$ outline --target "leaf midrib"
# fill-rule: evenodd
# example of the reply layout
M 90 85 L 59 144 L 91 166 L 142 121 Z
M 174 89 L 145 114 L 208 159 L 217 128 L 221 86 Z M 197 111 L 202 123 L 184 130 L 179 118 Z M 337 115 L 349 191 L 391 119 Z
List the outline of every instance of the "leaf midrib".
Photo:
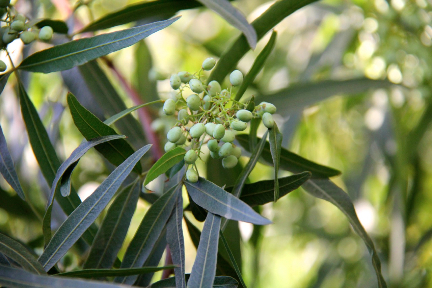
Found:
M 2 245 L 7 248 L 8 248 L 14 252 L 18 255 L 36 271 L 36 273 L 40 275 L 40 273 L 38 269 L 22 254 L 18 251 L 16 250 L 12 247 L 3 242 L 0 242 L 0 245 Z

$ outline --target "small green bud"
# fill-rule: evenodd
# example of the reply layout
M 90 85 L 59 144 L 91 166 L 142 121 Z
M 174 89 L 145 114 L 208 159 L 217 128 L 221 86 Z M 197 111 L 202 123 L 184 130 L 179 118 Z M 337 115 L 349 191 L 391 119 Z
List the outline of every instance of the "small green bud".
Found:
M 27 31 L 25 31 L 20 34 L 20 38 L 23 42 L 25 44 L 29 44 L 35 40 L 36 38 L 35 34 L 33 32 Z
M 189 182 L 193 182 L 193 183 L 198 181 L 199 178 L 197 173 L 193 168 L 189 168 L 186 173 L 186 177 Z
M 253 115 L 250 111 L 246 110 L 239 110 L 238 112 L 237 110 L 236 116 L 238 119 L 244 122 L 248 122 L 252 119 Z
M 209 110 L 211 105 L 211 97 L 209 95 L 205 95 L 207 96 L 204 96 L 203 100 L 204 102 L 203 109 L 205 110 Z
M 263 124 L 269 129 L 273 128 L 274 124 L 274 120 L 272 115 L 268 112 L 265 112 L 262 117 Z
M 233 149 L 233 147 L 231 143 L 224 143 L 220 148 L 218 153 L 220 157 L 226 157 L 230 155 Z
M 276 108 L 273 104 L 266 102 L 261 102 L 260 105 L 264 111 L 265 112 L 269 112 L 267 113 L 274 114 L 276 112 Z
M 181 79 L 180 78 L 177 74 L 173 74 L 172 76 L 171 74 L 170 80 L 170 84 L 173 89 L 176 90 L 180 87 L 181 83 Z
M 167 139 L 171 142 L 175 143 L 176 142 L 181 138 L 182 132 L 181 128 L 176 126 L 176 127 L 171 128 L 167 134 Z
M 212 139 L 208 141 L 207 146 L 210 151 L 214 152 L 218 152 L 220 148 L 219 147 L 218 143 L 216 139 Z
M 206 133 L 211 136 L 213 135 L 214 129 L 216 125 L 215 123 L 210 123 L 212 122 L 205 124 Z
M 209 70 L 213 69 L 214 65 L 215 67 L 216 62 L 214 58 L 208 58 L 203 61 L 202 66 L 203 70 L 209 71 Z
M 191 150 L 190 150 L 185 154 L 184 159 L 185 163 L 187 164 L 191 164 L 195 163 L 195 162 L 198 158 L 198 156 L 196 152 L 197 151 Z
M 230 127 L 235 130 L 238 131 L 244 131 L 247 127 L 247 123 L 244 122 L 239 120 L 234 120 L 230 123 Z
M 164 147 L 165 152 L 168 152 L 176 147 L 176 144 L 171 142 L 167 142 Z
M 223 98 L 230 98 L 230 94 L 228 90 L 225 89 L 220 92 L 220 96 Z
M 3 43 L 7 45 L 8 44 L 15 40 L 17 37 L 17 35 L 15 31 L 10 29 L 11 28 L 6 28 L 3 34 L 2 39 Z
M 233 154 L 236 158 L 240 158 L 241 156 L 241 148 L 237 146 L 235 147 L 234 147 L 231 153 L 232 156 Z
M 11 23 L 10 27 L 12 27 L 10 28 L 16 31 L 22 31 L 24 30 L 24 26 L 25 26 L 24 22 L 20 20 L 15 20 Z
M 181 120 L 189 118 L 189 114 L 187 110 L 185 109 L 181 109 L 178 113 L 178 120 L 181 121 Z
M 0 0 L 0 6 L 1 8 L 5 8 L 10 4 L 10 0 Z
M 2 72 L 6 71 L 7 67 L 6 63 L 4 61 L 0 60 L 0 72 Z
M 185 144 L 186 140 L 186 136 L 182 133 L 179 140 L 174 143 L 177 145 L 181 145 Z
M 205 131 L 205 127 L 203 123 L 197 123 L 191 127 L 190 131 L 189 131 L 192 138 L 197 138 L 201 137 L 201 136 Z
M 222 165 L 225 169 L 229 169 L 234 167 L 236 166 L 238 162 L 238 158 L 232 155 L 231 155 L 223 159 L 222 160 Z
M 210 156 L 214 159 L 219 159 L 220 157 L 218 153 L 219 152 L 216 152 L 210 151 Z
M 45 26 L 43 27 L 42 27 L 39 33 L 39 39 L 42 41 L 50 41 L 53 36 L 53 29 L 49 26 Z
M 194 76 L 188 72 L 186 71 L 182 71 L 177 74 L 181 80 L 181 82 L 186 83 L 188 83 L 192 78 L 193 80 Z
M 173 99 L 169 99 L 167 100 L 166 100 L 163 106 L 163 111 L 165 115 L 173 115 L 175 113 L 176 103 Z
M 243 80 L 243 76 L 242 72 L 238 70 L 234 70 L 230 75 L 230 81 L 233 86 L 237 86 L 241 85 L 241 84 Z
M 208 84 L 207 89 L 209 95 L 214 96 L 221 92 L 221 87 L 218 81 L 213 80 Z
M 221 140 L 224 142 L 233 142 L 235 138 L 235 134 L 234 131 L 230 130 L 226 130 L 225 133 L 224 137 Z
M 200 93 L 204 91 L 204 87 L 201 81 L 197 79 L 191 79 L 189 82 L 190 89 L 194 92 L 196 93 Z
M 189 96 L 188 96 L 187 100 L 186 98 L 187 106 L 191 109 L 189 110 L 195 111 L 199 110 L 201 104 L 201 100 L 199 96 L 197 94 L 193 94 Z
M 225 133 L 226 133 L 225 128 L 222 124 L 217 124 L 214 129 L 213 133 L 213 137 L 217 139 L 220 139 L 224 137 Z

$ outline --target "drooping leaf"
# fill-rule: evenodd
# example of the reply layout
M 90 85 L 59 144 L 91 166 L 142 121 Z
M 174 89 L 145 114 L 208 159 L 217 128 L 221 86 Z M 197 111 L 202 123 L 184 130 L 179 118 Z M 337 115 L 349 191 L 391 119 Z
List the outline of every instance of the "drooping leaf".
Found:
M 82 106 L 70 92 L 67 98 L 73 120 L 75 124 L 83 136 L 88 140 L 99 137 L 111 135 L 117 135 L 116 131 L 101 121 L 89 111 Z M 96 146 L 96 150 L 100 152 L 106 159 L 116 166 L 120 165 L 127 158 L 134 153 L 133 148 L 123 139 L 117 139 L 119 140 L 112 141 Z M 134 169 L 136 173 L 141 174 L 142 169 L 138 162 Z
M 146 42 L 147 41 L 141 41 L 135 45 L 136 48 L 134 57 L 135 61 L 135 68 L 133 80 L 134 85 L 143 102 L 148 102 L 155 101 L 160 99 L 157 90 L 157 81 L 151 74 L 154 70 L 152 54 Z M 145 2 L 137 5 L 149 4 L 157 2 Z M 160 3 L 163 1 L 159 1 L 156 3 Z
M 43 268 L 33 255 L 21 244 L 17 241 L 5 235 L 0 233 L 0 253 L 3 254 L 19 264 L 24 269 L 30 272 L 40 274 L 46 274 Z
M 219 232 L 221 220 L 220 216 L 208 213 L 201 235 L 196 257 L 192 268 L 191 275 L 188 281 L 187 286 L 191 288 L 201 288 L 212 287 L 215 278 L 217 259 Z
M 381 263 L 372 240 L 369 236 L 360 222 L 357 215 L 353 204 L 349 196 L 341 189 L 328 179 L 309 179 L 302 187 L 310 194 L 318 198 L 328 201 L 337 207 L 348 219 L 355 232 L 362 238 L 370 253 L 372 258 L 372 263 L 376 273 L 379 287 L 387 287 L 386 283 L 381 272 Z
M 9 77 L 11 73 L 5 73 L 7 74 L 0 75 L 0 96 L 3 91 L 7 83 Z
M 121 268 L 141 267 L 149 256 L 159 236 L 163 230 L 172 212 L 178 196 L 181 190 L 182 185 L 180 184 L 173 187 L 161 196 L 148 210 L 127 249 L 122 262 Z M 136 276 L 130 276 L 128 277 L 116 277 L 114 282 L 129 284 L 133 284 L 137 278 Z
M 114 170 L 88 198 L 69 216 L 56 232 L 43 253 L 40 257 L 39 261 L 47 271 L 57 263 L 60 259 L 96 219 L 109 202 L 122 183 L 132 170 L 134 166 L 149 149 L 152 145 L 146 145 L 133 154 Z
M 141 181 L 136 181 L 124 188 L 122 192 L 118 195 L 111 205 L 99 229 L 89 253 L 86 261 L 83 266 L 84 269 L 97 268 L 110 268 L 113 264 L 126 236 L 130 223 L 136 207 L 139 196 L 141 185 Z
M 33 54 L 25 59 L 18 68 L 29 71 L 47 73 L 69 69 L 121 49 L 128 47 L 158 31 L 165 28 L 175 22 L 179 18 L 175 18 L 168 20 L 155 22 L 153 23 L 119 31 L 73 41 L 50 48 Z
M 271 153 L 274 166 L 274 201 L 276 202 L 279 198 L 279 185 L 278 176 L 280 160 L 281 156 L 282 134 L 275 123 L 273 128 L 271 129 L 270 130 L 269 137 L 270 151 Z
M 69 29 L 68 28 L 67 24 L 63 21 L 59 20 L 47 19 L 37 19 L 30 21 L 31 24 L 29 25 L 34 26 L 41 28 L 45 26 L 50 26 L 53 30 L 56 33 L 63 34 L 67 34 Z
M 155 272 L 162 270 L 175 268 L 175 266 L 171 266 L 155 267 L 146 267 L 121 269 L 89 269 L 73 271 L 56 274 L 56 276 L 73 277 L 87 278 L 104 277 L 127 276 Z
M 186 187 L 190 196 L 197 204 L 210 212 L 232 220 L 248 222 L 259 225 L 264 225 L 269 224 L 272 222 L 258 214 L 246 204 L 231 194 L 227 192 L 213 183 L 201 177 L 198 182 L 192 183 L 188 181 L 185 182 Z
M 236 288 L 238 287 L 238 283 L 234 278 L 227 276 L 216 276 L 213 283 L 213 288 Z M 175 276 L 170 278 L 164 279 L 154 283 L 150 286 L 147 288 L 176 288 Z M 190 279 L 190 274 L 186 274 L 186 279 Z
M 315 163 L 302 157 L 283 148 L 282 147 L 280 158 L 280 168 L 294 173 L 298 173 L 306 171 L 310 171 L 312 173 L 312 177 L 330 177 L 339 175 L 341 173 L 338 170 Z M 249 139 L 248 135 L 244 134 L 240 134 L 235 137 L 241 145 L 248 151 L 251 151 L 249 147 Z M 267 162 L 271 164 L 273 160 L 272 157 L 269 143 L 265 144 L 262 154 L 262 158 Z M 258 142 L 261 138 L 257 138 Z
M 144 185 L 146 185 L 155 179 L 160 175 L 164 173 L 170 169 L 172 167 L 183 159 L 185 154 L 186 154 L 186 150 L 181 147 L 177 147 L 172 150 L 164 154 L 151 168 L 148 172 L 146 178 L 144 182 Z
M 250 24 L 248 22 L 242 13 L 233 6 L 229 1 L 225 0 L 197 0 L 221 16 L 229 23 L 241 31 L 242 31 L 248 42 L 249 46 L 253 49 L 255 49 L 257 41 L 257 36 L 254 27 Z
M 158 101 L 154 101 L 147 103 L 135 106 L 124 110 L 112 116 L 104 121 L 105 124 L 110 126 L 111 125 L 117 121 L 128 115 L 133 112 L 143 107 L 144 107 L 157 103 L 161 103 L 165 100 L 156 100 Z
M 17 174 L 15 170 L 14 164 L 8 149 L 1 125 L 0 126 L 0 172 L 4 178 L 20 197 L 25 201 L 25 195 L 22 188 Z
M 233 253 L 232 253 L 227 241 L 225 238 L 223 233 L 221 229 L 220 231 L 220 234 L 222 242 L 225 248 L 228 253 L 230 260 L 237 274 L 238 278 L 240 281 L 240 282 L 244 288 L 247 288 L 246 284 L 244 282 L 242 275 L 234 257 Z

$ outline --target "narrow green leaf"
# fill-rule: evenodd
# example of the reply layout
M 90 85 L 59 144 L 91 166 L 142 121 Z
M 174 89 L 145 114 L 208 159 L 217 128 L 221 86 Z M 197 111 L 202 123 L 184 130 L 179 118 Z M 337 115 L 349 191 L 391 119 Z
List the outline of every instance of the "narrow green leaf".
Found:
M 73 120 L 75 124 L 85 138 L 88 140 L 99 137 L 111 135 L 117 135 L 116 131 L 101 121 L 89 111 L 83 107 L 71 93 L 69 93 L 67 99 Z M 120 165 L 127 158 L 134 153 L 133 148 L 123 139 L 116 140 L 96 146 L 96 150 L 100 152 L 109 162 L 116 166 Z M 135 173 L 141 174 L 142 170 L 141 166 L 138 162 L 134 169 Z
M 257 142 L 257 132 L 260 122 L 261 124 L 261 119 L 259 118 L 253 118 L 250 123 L 249 142 L 250 151 L 255 151 L 256 146 Z
M 128 47 L 158 31 L 165 28 L 175 22 L 179 18 L 174 18 L 169 20 L 155 22 L 153 23 L 119 31 L 73 41 L 50 48 L 36 53 L 26 58 L 18 68 L 29 71 L 47 73 L 70 69 L 74 67 L 121 49 Z
M 2 93 L 7 83 L 9 77 L 11 73 L 10 72 L 2 75 L 0 75 L 0 94 Z
M 20 197 L 24 202 L 26 199 L 17 174 L 9 151 L 7 145 L 6 141 L 1 125 L 0 126 L 0 172 L 4 178 L 16 192 Z
M 150 149 L 151 145 L 146 145 L 133 154 L 114 170 L 90 196 L 74 211 L 58 229 L 44 251 L 39 260 L 47 271 L 57 263 L 61 258 L 96 219 L 109 202 L 122 183 L 132 170 L 134 166 L 146 152 Z
M 273 129 L 270 129 L 269 138 L 270 149 L 274 166 L 274 199 L 275 203 L 279 198 L 279 189 L 278 174 L 281 155 L 282 136 L 282 132 L 281 134 L 275 122 Z
M 225 0 L 197 0 L 212 10 L 217 13 L 229 23 L 236 28 L 243 32 L 248 42 L 249 46 L 253 49 L 255 49 L 257 41 L 257 36 L 254 27 L 250 24 L 248 22 L 242 13 L 234 7 L 233 7 L 229 1 Z
M 147 103 L 139 105 L 123 110 L 123 111 L 116 114 L 105 120 L 104 123 L 105 124 L 110 126 L 111 125 L 117 121 L 128 115 L 133 112 L 143 107 L 144 107 L 157 103 L 162 103 L 165 101 L 163 100 L 156 100 L 158 101 L 154 101 Z
M 0 254 L 3 254 L 16 262 L 20 265 L 26 270 L 33 273 L 42 274 L 46 274 L 43 268 L 33 255 L 21 244 L 17 241 L 5 235 L 0 233 Z
M 126 236 L 133 215 L 135 211 L 141 188 L 141 182 L 137 180 L 130 185 L 124 188 L 122 192 L 118 195 L 111 205 L 99 229 L 89 253 L 86 261 L 83 266 L 84 269 L 99 268 L 110 268 L 113 264 Z
M 220 234 L 222 242 L 225 248 L 228 253 L 231 263 L 233 266 L 237 274 L 238 278 L 240 281 L 240 282 L 244 288 L 248 288 L 247 287 L 243 280 L 242 275 L 234 257 L 234 256 L 229 247 L 228 243 L 225 238 L 223 233 L 221 229 L 220 232 Z
M 212 287 L 215 278 L 217 259 L 219 232 L 221 221 L 221 217 L 208 212 L 201 235 L 196 257 L 192 268 L 191 275 L 188 281 L 187 286 L 191 288 L 201 288 Z
M 69 29 L 68 28 L 67 24 L 63 21 L 59 20 L 47 19 L 36 19 L 31 21 L 29 22 L 31 22 L 30 26 L 35 26 L 39 28 L 41 28 L 45 26 L 50 26 L 53 30 L 56 33 L 63 34 L 67 34 Z
M 89 269 L 67 272 L 56 274 L 56 276 L 75 277 L 85 278 L 104 277 L 127 276 L 155 272 L 167 269 L 172 269 L 177 266 L 172 266 L 154 267 L 147 267 L 119 269 Z
M 355 232 L 362 238 L 368 249 L 372 257 L 372 263 L 376 273 L 379 287 L 387 287 L 386 283 L 381 273 L 381 262 L 378 256 L 372 240 L 364 229 L 359 220 L 352 202 L 349 196 L 341 189 L 328 179 L 309 179 L 302 187 L 310 194 L 318 198 L 328 201 L 337 207 L 348 219 Z
M 152 54 L 146 42 L 147 41 L 141 41 L 135 45 L 136 49 L 134 52 L 135 66 L 135 70 L 133 74 L 133 79 L 134 86 L 138 92 L 143 102 L 155 101 L 160 99 L 157 90 L 157 80 L 152 75 L 152 71 L 154 72 L 155 66 L 154 68 Z M 156 2 L 145 2 L 137 5 L 161 3 L 162 1 Z
M 122 262 L 121 268 L 141 267 L 147 259 L 166 224 L 172 212 L 178 196 L 180 193 L 182 185 L 180 184 L 173 187 L 160 197 L 150 208 L 147 212 L 127 249 Z M 133 284 L 137 278 L 136 276 L 130 276 L 128 277 L 116 277 L 114 282 L 129 284 Z
M 146 185 L 150 182 L 157 178 L 160 175 L 164 173 L 170 169 L 172 167 L 183 159 L 185 154 L 186 154 L 186 150 L 181 147 L 177 147 L 172 150 L 164 154 L 151 168 L 148 172 L 146 178 L 144 182 L 144 185 Z
M 193 183 L 186 181 L 185 184 L 189 194 L 194 201 L 200 206 L 212 213 L 219 215 L 228 219 L 247 222 L 259 225 L 264 225 L 269 224 L 272 222 L 258 214 L 246 204 L 231 194 L 227 192 L 213 183 L 201 177 L 197 183 Z
M 227 276 L 216 276 L 213 283 L 213 288 L 236 288 L 238 287 L 238 283 L 234 278 Z M 147 288 L 176 288 L 176 284 L 174 276 L 170 278 L 164 279 L 154 283 L 150 286 Z M 186 279 L 190 279 L 190 274 L 186 274 Z
M 339 175 L 341 173 L 338 170 L 315 163 L 302 157 L 283 148 L 282 147 L 280 158 L 280 168 L 294 173 L 298 173 L 306 171 L 310 171 L 312 173 L 312 177 L 330 177 Z M 235 137 L 244 149 L 245 148 L 247 151 L 251 151 L 249 147 L 249 138 L 247 134 L 240 134 Z M 266 144 L 262 153 L 262 158 L 267 162 L 271 164 L 273 160 L 272 157 L 269 143 Z M 260 137 L 256 139 L 261 140 Z
M 262 69 L 268 57 L 272 51 L 275 45 L 276 41 L 277 32 L 273 30 L 271 37 L 266 45 L 257 57 L 254 62 L 251 68 L 244 78 L 244 79 L 235 96 L 235 100 L 239 101 L 248 87 L 252 84 L 256 77 Z

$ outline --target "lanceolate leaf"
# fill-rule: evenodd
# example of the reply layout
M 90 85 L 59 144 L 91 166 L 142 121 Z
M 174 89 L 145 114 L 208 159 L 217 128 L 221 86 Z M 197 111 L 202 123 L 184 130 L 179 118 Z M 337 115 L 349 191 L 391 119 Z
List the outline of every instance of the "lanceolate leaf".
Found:
M 41 28 L 45 26 L 50 26 L 53 30 L 55 33 L 66 34 L 68 33 L 68 28 L 67 24 L 63 21 L 59 20 L 45 19 L 36 19 L 31 21 L 31 24 L 39 28 Z
M 254 28 L 248 22 L 242 13 L 232 6 L 230 2 L 226 0 L 197 0 L 220 15 L 229 23 L 241 31 L 242 31 L 246 38 L 250 47 L 253 49 L 256 47 L 257 40 L 257 36 Z
M 221 220 L 220 216 L 208 213 L 201 235 L 196 257 L 187 286 L 191 288 L 204 288 L 209 287 L 211 288 L 215 278 L 218 248 L 219 232 Z
M 12 159 L 7 146 L 6 139 L 5 139 L 1 125 L 0 126 L 0 172 L 4 178 L 11 186 L 21 198 L 25 201 L 25 195 L 19 181 L 18 176 L 15 170 Z
M 236 288 L 238 287 L 238 283 L 234 278 L 227 276 L 216 276 L 213 283 L 213 288 Z M 175 279 L 174 277 L 166 279 L 162 280 L 161 280 L 152 284 L 149 288 L 176 288 L 176 284 Z M 191 274 L 186 274 L 186 279 L 189 279 L 190 275 Z
M 111 125 L 117 121 L 128 115 L 133 112 L 143 107 L 151 105 L 157 103 L 161 103 L 165 101 L 163 100 L 156 100 L 158 101 L 154 101 L 147 103 L 135 106 L 124 110 L 112 116 L 104 121 L 105 124 L 110 126 Z
M 257 132 L 260 122 L 261 124 L 261 119 L 259 118 L 253 118 L 250 123 L 250 128 L 249 137 L 249 149 L 250 151 L 254 151 L 257 143 Z
M 123 189 L 111 205 L 96 236 L 93 244 L 90 250 L 89 255 L 86 261 L 83 265 L 84 269 L 95 268 L 110 268 L 114 263 L 119 250 L 121 248 L 127 232 L 138 201 L 141 186 L 141 182 L 136 180 L 135 182 Z
M 113 52 L 130 46 L 152 34 L 160 30 L 165 28 L 177 20 L 178 18 L 161 21 L 120 31 L 77 40 L 63 44 L 35 53 L 24 60 L 19 67 L 19 69 L 35 72 L 47 73 L 69 69 Z
M 186 181 L 185 184 L 189 194 L 194 201 L 199 205 L 210 212 L 232 220 L 248 222 L 259 225 L 263 225 L 270 224 L 271 222 L 257 213 L 246 204 L 231 194 L 227 192 L 213 183 L 201 177 L 197 183 L 193 183 Z
M 361 224 L 358 218 L 350 197 L 341 189 L 328 179 L 311 179 L 302 186 L 307 192 L 316 197 L 327 201 L 336 206 L 348 219 L 353 228 L 359 236 L 363 239 L 372 257 L 372 263 L 376 273 L 379 287 L 387 287 L 384 279 L 381 273 L 381 263 L 374 246 L 373 242 Z
M 279 189 L 278 174 L 281 154 L 282 136 L 275 122 L 273 129 L 270 129 L 269 138 L 270 149 L 273 161 L 274 167 L 274 201 L 276 202 L 279 198 Z
M 162 270 L 175 268 L 175 266 L 165 266 L 163 267 L 142 267 L 138 268 L 118 269 L 89 269 L 67 272 L 58 274 L 55 276 L 76 277 L 84 278 L 103 277 L 127 276 L 155 272 Z
M 152 145 L 146 145 L 133 154 L 111 173 L 93 193 L 69 216 L 56 232 L 43 253 L 40 257 L 39 260 L 47 271 L 59 261 L 60 259 L 78 239 L 84 232 L 96 219 L 112 198 L 114 194 L 131 171 L 134 166 L 149 149 Z
M 233 253 L 232 253 L 227 241 L 225 238 L 223 233 L 222 230 L 220 230 L 220 234 L 222 242 L 229 256 L 231 262 L 237 274 L 238 278 L 240 281 L 240 282 L 244 288 L 247 288 L 246 285 L 243 280 L 242 275 L 238 266 L 235 260 Z
M 9 77 L 11 73 L 5 73 L 7 74 L 0 75 L 0 96 L 3 91 L 7 83 Z
M 186 150 L 180 147 L 177 147 L 172 150 L 164 154 L 151 168 L 147 174 L 146 178 L 144 182 L 144 185 L 146 185 L 150 182 L 155 179 L 160 175 L 164 173 L 170 169 L 172 167 L 183 159 L 185 154 L 186 154 Z
M 86 109 L 76 100 L 75 96 L 69 93 L 67 99 L 74 122 L 77 127 L 85 138 L 88 140 L 99 137 L 111 135 L 117 135 L 116 131 L 99 120 L 99 119 Z M 108 161 L 117 166 L 119 165 L 134 152 L 133 148 L 123 139 L 119 139 L 105 144 L 98 145 L 96 148 Z M 141 165 L 137 164 L 134 169 L 139 175 L 142 171 Z
M 18 242 L 13 239 L 6 236 L 0 233 L 0 254 L 3 254 L 16 262 L 20 265 L 26 270 L 33 273 L 40 274 L 46 274 L 43 268 L 33 255 L 22 245 Z M 0 272 L 2 269 L 0 267 Z
M 315 163 L 304 158 L 287 150 L 282 148 L 280 158 L 280 168 L 294 173 L 298 173 L 306 171 L 310 171 L 312 173 L 312 177 L 330 177 L 339 175 L 341 173 L 338 170 Z M 248 135 L 244 134 L 240 134 L 235 137 L 241 145 L 248 151 L 251 151 L 249 147 L 249 139 Z M 262 158 L 267 162 L 271 164 L 273 160 L 272 157 L 269 143 L 266 144 L 262 153 Z M 259 140 L 261 139 L 257 138 Z

